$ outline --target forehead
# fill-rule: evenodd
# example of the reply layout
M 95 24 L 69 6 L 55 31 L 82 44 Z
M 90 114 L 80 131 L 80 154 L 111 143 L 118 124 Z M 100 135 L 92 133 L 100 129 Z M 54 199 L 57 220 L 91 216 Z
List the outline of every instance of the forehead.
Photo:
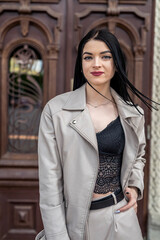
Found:
M 99 51 L 101 52 L 106 51 L 110 51 L 109 47 L 104 42 L 99 40 L 92 39 L 88 41 L 85 45 L 83 49 L 83 54 L 85 51 L 90 52 L 95 52 Z

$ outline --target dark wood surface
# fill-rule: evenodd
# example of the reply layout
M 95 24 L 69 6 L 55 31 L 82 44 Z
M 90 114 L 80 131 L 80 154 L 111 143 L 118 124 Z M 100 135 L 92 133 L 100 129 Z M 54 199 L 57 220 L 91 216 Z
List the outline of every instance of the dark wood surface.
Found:
M 72 85 L 73 74 L 77 48 L 79 41 L 84 34 L 93 27 L 100 26 L 105 26 L 118 37 L 121 45 L 126 57 L 129 77 L 136 87 L 146 95 L 151 97 L 152 77 L 153 49 L 154 1 L 148 0 L 135 0 L 131 1 L 123 0 L 118 1 L 74 0 L 23 1 L 18 1 L 14 0 L 10 1 L 0 1 L 0 239 L 7 240 L 34 239 L 36 233 L 42 229 L 42 225 L 38 203 L 38 185 L 37 156 L 36 152 L 32 153 L 8 152 L 8 64 L 10 54 L 20 45 L 27 44 L 39 52 L 44 64 L 43 91 L 43 98 L 42 107 L 50 99 L 56 95 L 70 90 Z M 147 215 L 149 170 L 150 142 L 148 133 L 146 155 L 147 163 L 145 169 L 145 184 L 144 199 L 139 203 L 138 217 L 145 237 L 147 233 Z M 146 124 L 146 134 L 147 129 L 150 125 L 150 112 L 145 106 Z

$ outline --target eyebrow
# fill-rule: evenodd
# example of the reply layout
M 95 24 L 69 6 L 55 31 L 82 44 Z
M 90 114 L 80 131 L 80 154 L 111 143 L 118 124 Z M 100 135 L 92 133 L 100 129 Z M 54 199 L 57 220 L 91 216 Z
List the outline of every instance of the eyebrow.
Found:
M 100 52 L 100 54 L 110 53 L 112 52 L 108 50 L 106 51 Z M 84 52 L 83 55 L 85 54 L 92 55 L 94 55 L 92 53 L 88 52 Z

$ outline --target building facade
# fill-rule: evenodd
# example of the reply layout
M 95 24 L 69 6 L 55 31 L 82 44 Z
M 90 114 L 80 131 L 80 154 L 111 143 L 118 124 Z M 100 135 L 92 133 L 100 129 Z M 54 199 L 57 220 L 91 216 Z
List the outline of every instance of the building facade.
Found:
M 151 145 L 150 168 L 150 173 L 149 196 L 149 210 L 148 233 L 148 239 L 151 240 L 158 240 L 160 235 L 160 146 L 160 111 L 155 112 L 155 111 L 152 112 L 151 131 Z M 153 69 L 152 98 L 156 101 L 160 103 L 160 56 L 160 5 L 160 1 L 156 0 L 155 15 L 154 38 L 154 50 L 153 65 Z

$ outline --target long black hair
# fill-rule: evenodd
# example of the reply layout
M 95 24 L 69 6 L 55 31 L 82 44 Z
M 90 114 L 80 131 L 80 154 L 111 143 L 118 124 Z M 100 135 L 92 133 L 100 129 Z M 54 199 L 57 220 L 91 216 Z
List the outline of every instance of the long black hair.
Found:
M 114 62 L 116 69 L 115 73 L 112 79 L 110 84 L 113 89 L 117 92 L 128 105 L 132 105 L 133 106 L 139 111 L 136 104 L 133 101 L 128 91 L 128 89 L 142 101 L 150 110 L 153 108 L 157 110 L 157 108 L 147 101 L 146 100 L 156 103 L 152 100 L 143 94 L 137 89 L 136 89 L 128 79 L 127 77 L 126 68 L 125 58 L 120 46 L 120 45 L 116 37 L 105 28 L 101 29 L 93 29 L 86 34 L 82 39 L 79 44 L 78 51 L 75 68 L 74 77 L 74 81 L 73 90 L 75 90 L 80 87 L 85 83 L 88 82 L 90 86 L 95 90 L 101 95 L 104 96 L 94 88 L 87 80 L 84 75 L 82 69 L 82 55 L 83 49 L 86 43 L 91 39 L 103 41 L 109 48 L 112 54 Z

